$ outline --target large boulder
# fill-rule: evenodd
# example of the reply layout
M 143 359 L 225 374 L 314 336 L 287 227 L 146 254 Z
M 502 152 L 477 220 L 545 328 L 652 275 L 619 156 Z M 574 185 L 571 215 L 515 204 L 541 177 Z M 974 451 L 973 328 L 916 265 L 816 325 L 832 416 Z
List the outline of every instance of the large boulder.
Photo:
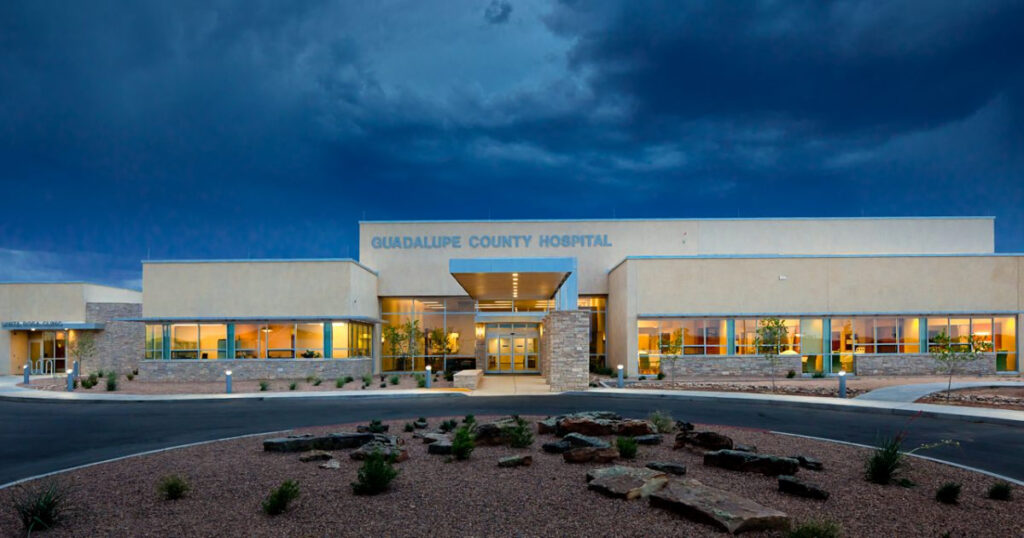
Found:
M 797 460 L 801 468 L 804 468 L 810 470 L 819 471 L 823 470 L 823 466 L 822 462 L 816 459 L 809 457 L 801 455 L 798 455 L 790 457 Z
M 656 429 L 652 423 L 645 420 L 631 419 L 622 420 L 612 423 L 612 433 L 616 435 L 629 436 L 641 436 L 656 433 Z
M 422 439 L 424 444 L 430 444 L 435 443 L 441 441 L 450 441 L 450 436 L 447 434 L 436 432 L 428 432 L 422 433 L 416 432 L 412 437 Z
M 477 424 L 475 431 L 475 442 L 480 445 L 502 445 L 507 443 L 508 439 L 506 433 L 506 428 L 515 427 L 517 424 L 514 418 L 508 417 L 496 421 Z
M 370 433 L 338 432 L 316 437 L 313 443 L 315 449 L 324 450 L 337 450 L 357 448 L 375 439 L 375 435 Z
M 304 435 L 295 435 L 279 438 L 264 439 L 263 444 L 263 450 L 269 452 L 300 452 L 312 450 L 314 447 L 314 436 L 310 434 Z
M 770 476 L 787 475 L 794 475 L 799 468 L 799 463 L 795 459 L 770 455 L 730 450 L 720 450 L 705 453 L 703 463 L 708 466 L 713 466 L 743 472 L 755 472 Z
M 620 456 L 617 449 L 613 448 L 600 448 L 586 446 L 588 447 L 579 447 L 573 448 L 563 453 L 563 458 L 565 462 L 572 463 L 583 463 L 590 462 L 607 463 L 613 461 Z
M 373 453 L 378 451 L 392 458 L 394 462 L 401 462 L 408 459 L 408 453 L 404 446 L 404 440 L 398 437 L 382 434 L 374 434 L 374 440 L 363 445 L 354 451 L 350 453 L 350 457 L 355 460 L 364 460 Z
M 605 468 L 593 469 L 587 473 L 588 488 L 612 497 L 623 498 L 628 500 L 647 496 L 661 488 L 668 482 L 668 476 L 663 472 L 650 469 L 624 466 L 614 466 Z
M 565 417 L 557 423 L 556 430 L 556 435 L 563 436 L 573 433 L 592 436 L 600 436 L 611 435 L 617 422 L 613 420 L 583 416 Z
M 573 446 L 570 442 L 563 439 L 555 442 L 550 442 L 542 444 L 542 449 L 544 452 L 560 454 L 570 450 Z
M 686 474 L 687 469 L 684 464 L 671 462 L 650 462 L 646 464 L 647 468 L 662 472 L 680 476 Z
M 778 477 L 778 490 L 781 492 L 802 497 L 821 500 L 827 500 L 830 494 L 822 488 L 814 484 L 804 482 L 791 475 L 782 475 Z
M 572 431 L 559 432 L 559 424 L 566 419 L 574 420 L 581 419 L 585 422 L 588 421 L 618 421 L 622 418 L 619 414 L 608 411 L 587 411 L 550 417 L 537 422 L 538 434 L 556 434 L 561 436 Z M 611 433 L 600 434 L 590 433 L 590 435 L 607 435 Z M 578 432 L 586 434 L 589 432 L 583 431 Z
M 694 446 L 708 450 L 720 450 L 733 448 L 733 441 L 730 437 L 711 431 L 686 431 L 684 430 L 676 435 L 674 448 L 678 449 L 688 445 Z
M 733 493 L 709 486 L 693 479 L 673 479 L 660 489 L 649 496 L 650 505 L 673 511 L 691 520 L 710 525 L 733 534 L 750 531 L 785 530 L 790 527 L 790 518 L 784 513 L 762 505 Z
M 448 455 L 452 454 L 452 444 L 451 439 L 447 438 L 439 440 L 428 445 L 428 454 L 439 455 Z
M 574 447 L 586 447 L 607 448 L 611 445 L 603 440 L 593 437 L 576 433 L 572 433 L 565 436 L 563 440 L 567 441 Z

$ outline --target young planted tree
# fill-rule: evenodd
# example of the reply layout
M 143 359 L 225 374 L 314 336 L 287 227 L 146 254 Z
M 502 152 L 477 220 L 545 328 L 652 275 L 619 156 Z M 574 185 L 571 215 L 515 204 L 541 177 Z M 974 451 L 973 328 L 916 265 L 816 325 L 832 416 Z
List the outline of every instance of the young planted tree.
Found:
M 84 372 L 85 362 L 90 361 L 97 355 L 97 349 L 95 336 L 92 332 L 76 331 L 74 340 L 69 343 L 68 348 L 68 354 L 73 360 L 79 364 L 79 372 Z
M 980 359 L 984 353 L 991 351 L 992 347 L 991 343 L 983 340 L 975 335 L 965 338 L 953 339 L 944 330 L 929 343 L 929 351 L 933 358 L 940 364 L 943 371 L 948 374 L 948 379 L 946 395 L 948 404 L 950 399 L 952 378 L 960 366 Z
M 411 320 L 403 324 L 395 326 L 385 325 L 382 330 L 382 334 L 386 348 L 385 353 L 401 359 L 404 369 L 413 369 L 406 366 L 411 365 L 413 357 L 422 353 L 422 343 L 424 339 L 424 333 L 420 328 L 418 320 Z
M 776 384 L 775 382 L 776 372 L 779 362 L 779 354 L 781 347 L 786 341 L 788 334 L 788 330 L 783 320 L 775 317 L 760 319 L 756 332 L 754 344 L 757 351 L 760 354 L 769 362 L 772 387 L 772 392 L 776 392 Z
M 682 354 L 683 346 L 683 329 L 675 329 L 671 335 L 671 338 L 667 344 L 661 357 L 662 361 L 668 360 L 670 363 L 678 360 Z M 676 365 L 672 363 L 670 380 L 673 385 L 675 384 Z

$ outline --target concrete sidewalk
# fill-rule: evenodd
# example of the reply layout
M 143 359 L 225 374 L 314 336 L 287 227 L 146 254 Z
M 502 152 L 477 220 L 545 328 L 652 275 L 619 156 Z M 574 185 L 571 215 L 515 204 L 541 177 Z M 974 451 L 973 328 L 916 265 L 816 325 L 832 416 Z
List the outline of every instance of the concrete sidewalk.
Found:
M 863 400 L 912 403 L 928 395 L 946 390 L 948 383 L 930 383 L 903 385 L 897 385 L 876 389 L 856 397 L 857 400 Z M 952 382 L 952 389 L 1009 387 L 1024 387 L 1024 382 L 980 381 L 982 382 Z

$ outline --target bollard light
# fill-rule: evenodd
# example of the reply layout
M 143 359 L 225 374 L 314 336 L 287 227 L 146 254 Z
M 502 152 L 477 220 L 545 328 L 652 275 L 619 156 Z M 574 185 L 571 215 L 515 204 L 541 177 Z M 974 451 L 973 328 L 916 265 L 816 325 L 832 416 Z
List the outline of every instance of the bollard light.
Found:
M 618 388 L 624 388 L 624 372 L 623 365 L 617 365 L 617 384 Z
M 74 360 L 73 365 L 73 373 L 74 377 L 78 378 L 80 374 L 79 369 L 79 362 Z
M 230 370 L 225 371 L 226 381 L 226 393 L 231 395 L 232 391 L 232 371 Z
M 28 385 L 30 384 L 30 371 L 29 366 L 27 363 L 23 368 L 23 384 Z
M 66 371 L 67 376 L 66 380 L 67 386 L 67 391 L 74 391 L 74 385 L 73 368 L 67 368 Z
M 839 378 L 839 398 L 846 399 L 846 374 L 845 370 L 841 370 L 838 374 Z
M 432 366 L 430 365 L 426 365 L 426 388 L 431 388 L 432 376 Z

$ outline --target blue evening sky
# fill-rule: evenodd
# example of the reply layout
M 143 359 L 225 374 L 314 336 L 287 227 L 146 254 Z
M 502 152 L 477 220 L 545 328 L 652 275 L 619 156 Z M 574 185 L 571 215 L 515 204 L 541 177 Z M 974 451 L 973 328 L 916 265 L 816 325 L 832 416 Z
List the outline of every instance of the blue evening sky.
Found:
M 52 1 L 6 0 L 0 11 L 0 280 L 85 280 L 138 287 L 145 258 L 356 257 L 359 219 L 413 219 L 996 215 L 997 251 L 1024 252 L 1024 3 L 1017 1 L 900 1 L 384 0 L 372 2 L 309 0 Z

